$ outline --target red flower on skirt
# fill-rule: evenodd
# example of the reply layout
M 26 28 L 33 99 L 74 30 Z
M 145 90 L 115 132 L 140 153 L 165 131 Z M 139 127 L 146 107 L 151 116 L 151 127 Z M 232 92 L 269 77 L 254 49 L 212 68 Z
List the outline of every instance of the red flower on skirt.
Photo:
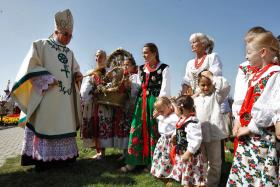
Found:
M 252 176 L 250 174 L 246 174 L 246 179 L 252 179 Z
M 256 166 L 256 165 L 252 163 L 248 164 L 251 166 L 249 167 L 255 168 Z
M 156 144 L 155 140 L 153 139 L 152 138 L 150 142 L 152 146 Z
M 234 183 L 235 185 L 235 181 L 233 180 L 229 180 L 229 184 L 233 185 Z
M 168 174 L 172 171 L 169 169 L 167 169 L 166 172 Z
M 129 149 L 128 147 L 128 154 L 133 154 L 134 150 L 131 146 Z
M 132 137 L 132 144 L 135 145 L 138 143 L 138 137 L 134 137 L 133 139 Z
M 232 168 L 232 172 L 236 174 L 238 171 L 238 169 L 236 168 Z

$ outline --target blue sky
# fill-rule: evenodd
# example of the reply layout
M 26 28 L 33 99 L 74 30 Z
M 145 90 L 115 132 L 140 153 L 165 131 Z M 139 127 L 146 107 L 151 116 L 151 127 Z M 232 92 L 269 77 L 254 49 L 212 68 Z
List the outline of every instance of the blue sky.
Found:
M 232 86 L 232 95 L 238 66 L 244 59 L 244 47 L 243 38 L 248 29 L 258 25 L 272 31 L 276 36 L 280 34 L 279 16 L 280 10 L 280 0 L 274 0 L 236 0 L 232 1 L 220 0 L 108 0 L 6 0 L 0 0 L 0 63 L 1 67 L 0 80 L 0 95 L 3 93 L 9 79 L 13 83 L 19 67 L 26 54 L 33 40 L 45 38 L 51 34 L 54 28 L 54 15 L 57 11 L 69 8 L 74 16 L 74 37 L 69 46 L 74 52 L 83 73 L 94 66 L 94 52 L 98 49 L 103 49 L 109 54 L 117 48 L 122 47 L 133 54 L 138 65 L 143 64 L 142 51 L 143 45 L 148 42 L 154 42 L 158 47 L 161 61 L 170 65 L 172 80 L 172 94 L 177 95 L 183 75 L 184 77 L 186 62 L 196 56 L 191 51 L 188 39 L 191 33 L 198 32 L 203 32 L 214 38 L 215 42 L 214 51 L 220 55 L 223 65 L 223 75 L 228 79 Z

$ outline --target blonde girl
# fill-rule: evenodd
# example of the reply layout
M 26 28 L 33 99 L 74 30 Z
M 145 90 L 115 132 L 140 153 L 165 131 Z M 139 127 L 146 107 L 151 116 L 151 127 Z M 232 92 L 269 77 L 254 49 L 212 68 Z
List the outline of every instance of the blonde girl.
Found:
M 250 75 L 247 92 L 241 107 L 239 114 L 239 123 L 235 123 L 233 132 L 239 139 L 230 174 L 228 179 L 227 186 L 277 186 L 278 181 L 277 176 L 278 161 L 276 147 L 276 139 L 275 132 L 272 121 L 279 110 L 280 67 L 275 64 L 275 59 L 279 57 L 279 44 L 277 40 L 270 31 L 258 34 L 247 41 L 246 50 L 246 58 L 249 62 L 250 66 L 254 67 L 256 71 Z
M 176 128 L 176 124 L 179 118 L 178 117 L 174 112 L 174 108 L 170 100 L 166 97 L 159 97 L 154 104 L 154 117 L 158 116 L 157 117 L 158 123 L 158 130 L 160 134 L 160 137 L 156 145 L 155 152 L 154 150 L 153 160 L 151 168 L 151 174 L 156 177 L 161 179 L 167 182 L 165 179 L 169 178 L 172 171 L 173 166 L 170 161 L 169 157 L 171 146 L 171 135 L 175 132 Z

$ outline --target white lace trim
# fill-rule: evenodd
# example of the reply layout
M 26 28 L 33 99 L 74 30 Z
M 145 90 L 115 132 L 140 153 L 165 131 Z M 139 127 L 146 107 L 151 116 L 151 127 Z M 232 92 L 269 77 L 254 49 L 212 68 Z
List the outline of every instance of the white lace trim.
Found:
M 41 94 L 48 89 L 50 84 L 54 83 L 55 79 L 56 78 L 52 75 L 44 75 L 40 76 L 31 78 L 32 85 L 33 85 L 36 91 L 40 94 Z

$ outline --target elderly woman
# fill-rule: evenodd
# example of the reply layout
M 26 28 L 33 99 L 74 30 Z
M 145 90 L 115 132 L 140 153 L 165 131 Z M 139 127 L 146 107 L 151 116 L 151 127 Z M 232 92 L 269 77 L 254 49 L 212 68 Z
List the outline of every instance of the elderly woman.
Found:
M 198 77 L 201 72 L 206 70 L 210 71 L 213 75 L 218 76 L 222 76 L 222 65 L 219 57 L 216 53 L 212 53 L 214 46 L 214 41 L 208 36 L 202 33 L 195 33 L 191 35 L 189 40 L 191 44 L 192 52 L 196 53 L 196 58 L 189 60 L 186 67 L 186 71 L 184 79 L 182 83 L 182 94 L 188 95 L 192 95 L 194 97 L 201 92 L 198 86 Z M 221 105 L 221 111 L 223 119 L 219 120 L 221 121 L 220 127 L 223 132 L 223 135 L 218 137 L 211 137 L 209 143 L 209 137 L 206 143 L 206 137 L 203 136 L 203 142 L 202 147 L 204 147 L 204 153 L 208 161 L 209 167 L 207 177 L 207 186 L 218 186 L 221 173 L 221 166 L 223 158 L 223 149 L 218 150 L 216 149 L 217 153 L 212 153 L 214 149 L 211 146 L 211 142 L 215 141 L 215 147 L 223 147 L 223 139 L 228 138 L 228 125 L 229 117 L 228 113 L 231 111 L 227 99 Z M 207 127 L 202 127 L 202 131 L 206 136 Z
M 189 40 L 191 44 L 192 52 L 196 53 L 196 58 L 194 59 L 189 60 L 186 67 L 186 71 L 182 85 L 184 87 L 182 88 L 190 86 L 192 93 L 197 93 L 198 91 L 198 74 L 204 70 L 208 70 L 217 76 L 222 75 L 222 65 L 219 57 L 216 53 L 212 53 L 212 51 L 214 47 L 214 41 L 208 36 L 202 33 L 195 33 L 191 35 Z

